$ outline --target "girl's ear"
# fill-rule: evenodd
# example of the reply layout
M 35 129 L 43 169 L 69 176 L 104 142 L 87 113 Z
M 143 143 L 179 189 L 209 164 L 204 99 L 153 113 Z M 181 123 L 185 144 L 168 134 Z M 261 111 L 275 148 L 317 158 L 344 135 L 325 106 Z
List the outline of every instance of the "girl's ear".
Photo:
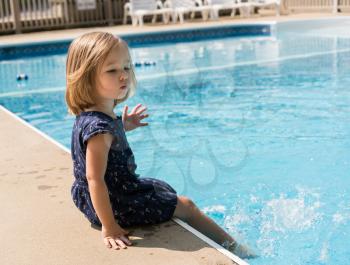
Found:
M 99 77 L 100 72 L 99 69 L 96 69 L 96 70 L 92 77 L 92 80 L 91 80 L 93 84 L 93 87 L 99 86 L 101 85 Z

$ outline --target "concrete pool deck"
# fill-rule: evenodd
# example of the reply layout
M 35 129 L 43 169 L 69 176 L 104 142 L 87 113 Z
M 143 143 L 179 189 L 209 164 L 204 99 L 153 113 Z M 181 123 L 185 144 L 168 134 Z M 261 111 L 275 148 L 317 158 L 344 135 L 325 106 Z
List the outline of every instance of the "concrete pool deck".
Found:
M 99 231 L 92 229 L 86 220 L 73 204 L 70 195 L 70 188 L 73 181 L 71 159 L 68 153 L 0 108 L 0 138 L 2 142 L 0 153 L 0 198 L 3 212 L 0 227 L 2 232 L 0 264 L 182 264 L 235 264 L 232 260 L 172 220 L 159 225 L 139 227 L 129 229 L 132 233 L 130 238 L 135 244 L 127 250 L 114 251 L 106 248 L 101 239 Z M 143 27 L 122 26 L 102 27 L 62 30 L 21 34 L 17 35 L 0 36 L 0 45 L 14 45 L 23 43 L 49 41 L 74 38 L 86 32 L 99 30 L 108 31 L 116 34 L 134 32 L 151 32 L 168 29 L 176 29 L 238 23 L 250 23 L 276 20 L 281 21 L 344 16 L 343 14 L 314 14 L 300 14 L 277 17 L 273 16 L 266 16 L 243 19 L 239 18 L 232 19 L 223 18 L 218 21 L 204 23 L 198 20 L 180 25 L 147 25 Z

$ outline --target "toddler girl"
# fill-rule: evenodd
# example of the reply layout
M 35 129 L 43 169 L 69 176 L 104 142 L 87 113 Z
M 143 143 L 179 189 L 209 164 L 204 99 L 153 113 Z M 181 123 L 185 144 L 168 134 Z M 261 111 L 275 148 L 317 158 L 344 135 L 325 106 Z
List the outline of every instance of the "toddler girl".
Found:
M 132 244 L 124 227 L 137 225 L 162 223 L 169 220 L 174 216 L 179 218 L 220 244 L 242 257 L 249 257 L 250 253 L 222 229 L 212 220 L 200 211 L 191 199 L 183 196 L 178 196 L 175 190 L 166 182 L 153 178 L 141 177 L 135 173 L 136 166 L 133 153 L 128 143 L 125 132 L 148 124 L 141 121 L 147 117 L 146 108 L 139 103 L 129 114 L 127 105 L 123 110 L 122 116 L 116 116 L 113 110 L 116 106 L 134 95 L 136 87 L 135 75 L 127 44 L 120 38 L 104 32 L 95 32 L 85 34 L 75 39 L 70 45 L 66 63 L 66 101 L 70 112 L 76 116 L 72 132 L 71 147 L 75 180 L 71 189 L 71 193 L 74 203 L 85 216 L 93 225 L 101 227 L 103 240 L 107 247 L 115 249 L 124 248 Z

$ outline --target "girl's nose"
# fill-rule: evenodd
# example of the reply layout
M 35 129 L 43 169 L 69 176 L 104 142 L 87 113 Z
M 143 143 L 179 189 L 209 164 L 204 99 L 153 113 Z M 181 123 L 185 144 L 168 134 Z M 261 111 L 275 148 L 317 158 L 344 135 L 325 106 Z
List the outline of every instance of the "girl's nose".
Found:
M 123 80 L 127 80 L 128 78 L 128 73 L 125 71 L 123 71 L 120 77 L 121 82 Z

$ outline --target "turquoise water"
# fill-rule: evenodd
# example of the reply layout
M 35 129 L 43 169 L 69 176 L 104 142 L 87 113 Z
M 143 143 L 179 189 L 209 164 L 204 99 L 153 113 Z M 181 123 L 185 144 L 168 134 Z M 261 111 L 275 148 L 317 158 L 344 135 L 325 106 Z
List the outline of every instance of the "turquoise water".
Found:
M 250 245 L 260 254 L 260 258 L 248 262 L 252 264 L 349 264 L 350 250 L 347 246 L 350 238 L 350 177 L 350 125 L 349 121 L 350 99 L 350 36 L 347 30 L 350 25 L 350 20 L 345 20 L 340 23 L 331 21 L 319 22 L 288 23 L 279 25 L 274 36 L 257 38 L 229 38 L 170 45 L 156 45 L 131 49 L 134 61 L 156 61 L 156 66 L 136 69 L 139 82 L 137 95 L 128 101 L 129 108 L 140 102 L 148 107 L 150 125 L 127 133 L 138 166 L 137 173 L 162 179 L 171 184 L 179 193 L 193 198 L 197 205 L 236 238 Z M 73 118 L 67 114 L 64 101 L 65 71 L 65 55 L 55 55 L 5 61 L 0 62 L 0 103 L 39 129 L 69 148 Z M 29 74 L 29 81 L 16 82 L 16 76 L 20 71 Z M 115 109 L 118 115 L 123 108 L 123 104 Z

